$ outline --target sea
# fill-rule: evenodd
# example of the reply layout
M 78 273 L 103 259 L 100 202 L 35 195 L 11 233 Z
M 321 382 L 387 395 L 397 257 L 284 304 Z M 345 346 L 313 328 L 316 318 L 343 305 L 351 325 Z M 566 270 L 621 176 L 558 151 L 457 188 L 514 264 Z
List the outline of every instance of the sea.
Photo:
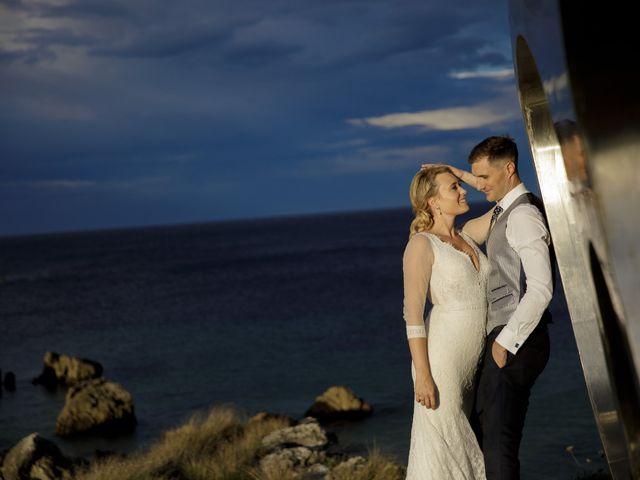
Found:
M 17 390 L 0 395 L 0 450 L 6 449 L 33 431 L 56 442 L 66 455 L 90 457 L 97 449 L 128 453 L 145 450 L 165 431 L 216 405 L 232 405 L 248 416 L 263 411 L 302 418 L 317 396 L 333 385 L 345 385 L 374 407 L 373 415 L 362 421 L 331 426 L 341 445 L 352 452 L 380 451 L 406 466 L 413 406 L 410 360 L 402 314 L 402 257 L 412 213 L 409 209 L 382 210 L 82 232 L 0 237 L 0 369 L 16 373 Z M 550 361 L 532 393 L 521 450 L 522 479 L 571 479 L 606 467 L 560 282 L 550 308 L 554 319 L 550 329 L 552 348 Z M 48 351 L 91 359 L 102 363 L 105 377 L 124 386 L 133 395 L 138 425 L 134 434 L 110 439 L 92 437 L 65 439 L 55 437 L 55 419 L 64 405 L 65 389 L 49 392 L 30 381 L 41 372 L 43 356 Z M 474 205 L 469 215 L 478 214 L 482 206 Z

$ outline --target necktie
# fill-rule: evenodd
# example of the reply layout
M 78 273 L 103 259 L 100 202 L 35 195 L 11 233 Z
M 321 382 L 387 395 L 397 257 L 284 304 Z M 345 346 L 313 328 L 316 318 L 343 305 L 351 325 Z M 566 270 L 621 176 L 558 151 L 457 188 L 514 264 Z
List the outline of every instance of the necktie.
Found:
M 490 226 L 489 229 L 491 230 L 498 217 L 503 210 L 503 208 L 498 205 L 494 208 L 490 222 Z

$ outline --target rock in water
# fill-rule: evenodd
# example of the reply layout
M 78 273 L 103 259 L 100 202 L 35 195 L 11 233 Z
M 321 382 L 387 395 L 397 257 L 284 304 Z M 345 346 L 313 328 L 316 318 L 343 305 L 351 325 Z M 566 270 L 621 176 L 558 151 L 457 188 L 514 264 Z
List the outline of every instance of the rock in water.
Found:
M 3 384 L 7 391 L 8 391 L 12 392 L 16 390 L 16 378 L 14 373 L 12 372 L 6 372 L 5 376 L 4 374 L 4 379 Z
M 137 424 L 132 397 L 123 387 L 118 384 L 100 378 L 85 381 L 70 388 L 67 393 L 65 406 L 59 415 L 56 424 L 56 433 L 61 436 L 67 436 L 82 433 L 91 433 L 109 435 L 115 435 L 132 432 Z
M 54 443 L 41 437 L 37 433 L 33 433 L 20 441 L 6 453 L 0 470 L 2 479 L 9 480 L 35 479 L 42 480 L 67 480 L 73 478 L 73 462 L 64 456 Z
M 103 372 L 103 367 L 97 362 L 87 359 L 72 357 L 65 355 L 61 355 L 54 352 L 47 352 L 44 357 L 43 361 L 44 365 L 42 373 L 32 381 L 35 383 L 41 384 L 48 388 L 52 389 L 58 384 L 62 384 L 68 386 L 74 385 L 88 379 L 99 378 Z
M 314 403 L 305 414 L 307 416 L 313 416 L 323 423 L 341 420 L 359 420 L 371 414 L 374 409 L 363 400 L 357 397 L 354 392 L 347 388 L 342 386 L 333 386 L 324 392 L 321 396 L 317 397 Z

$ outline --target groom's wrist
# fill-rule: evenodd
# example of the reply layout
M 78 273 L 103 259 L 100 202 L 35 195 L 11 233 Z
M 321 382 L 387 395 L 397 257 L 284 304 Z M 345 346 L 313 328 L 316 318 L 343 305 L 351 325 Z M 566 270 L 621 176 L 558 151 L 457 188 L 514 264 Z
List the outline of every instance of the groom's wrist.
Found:
M 516 339 L 516 336 L 505 326 L 498 335 L 495 340 L 496 343 L 509 352 L 515 355 L 519 349 L 520 345 Z

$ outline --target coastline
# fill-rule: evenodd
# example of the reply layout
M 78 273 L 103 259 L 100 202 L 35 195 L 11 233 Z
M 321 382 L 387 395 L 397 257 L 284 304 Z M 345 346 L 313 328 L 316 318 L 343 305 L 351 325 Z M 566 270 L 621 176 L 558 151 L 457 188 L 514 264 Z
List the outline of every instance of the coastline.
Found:
M 301 419 L 318 392 L 334 384 L 347 385 L 376 407 L 373 416 L 361 422 L 334 427 L 342 445 L 365 452 L 372 443 L 401 463 L 406 462 L 413 405 L 411 391 L 410 361 L 400 312 L 402 299 L 401 258 L 410 212 L 384 210 L 360 215 L 315 216 L 293 220 L 216 226 L 87 234 L 4 242 L 0 254 L 3 278 L 0 311 L 3 319 L 0 367 L 17 373 L 17 391 L 0 399 L 0 447 L 8 447 L 33 431 L 54 439 L 55 420 L 64 403 L 64 391 L 49 393 L 30 385 L 30 379 L 40 371 L 45 350 L 98 359 L 105 365 L 105 375 L 126 387 L 135 399 L 138 428 L 133 435 L 113 440 L 97 438 L 56 441 L 66 453 L 90 456 L 95 449 L 128 452 L 149 448 L 163 433 L 184 423 L 193 412 L 207 409 L 209 405 L 238 404 L 249 416 L 265 409 Z M 603 464 L 598 452 L 602 448 L 595 427 L 568 314 L 560 291 L 552 304 L 554 323 L 551 328 L 552 356 L 533 393 L 522 449 L 523 480 L 547 479 L 566 480 L 585 468 L 597 468 Z M 573 444 L 580 467 L 564 450 Z

